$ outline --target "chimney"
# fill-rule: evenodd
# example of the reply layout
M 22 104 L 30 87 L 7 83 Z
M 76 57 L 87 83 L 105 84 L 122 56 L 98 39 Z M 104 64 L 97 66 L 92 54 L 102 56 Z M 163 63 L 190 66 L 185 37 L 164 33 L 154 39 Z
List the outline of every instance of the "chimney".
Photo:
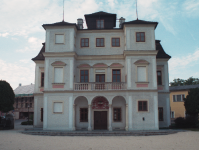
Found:
M 79 18 L 78 20 L 77 18 L 77 23 L 78 29 L 83 29 L 83 19 Z
M 125 18 L 121 17 L 119 20 L 119 27 L 121 28 L 123 23 L 125 22 Z
M 19 87 L 20 86 L 23 84 L 19 83 Z

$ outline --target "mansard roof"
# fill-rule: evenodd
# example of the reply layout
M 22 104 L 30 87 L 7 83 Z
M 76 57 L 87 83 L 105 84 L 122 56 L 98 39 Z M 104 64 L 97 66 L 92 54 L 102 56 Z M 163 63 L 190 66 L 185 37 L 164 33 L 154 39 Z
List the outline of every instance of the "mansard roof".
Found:
M 172 57 L 166 53 L 163 48 L 161 44 L 160 45 L 160 40 L 155 40 L 156 44 L 156 50 L 158 50 L 158 52 L 156 56 L 156 58 L 166 58 L 170 59 Z
M 158 22 L 147 21 L 143 20 L 132 20 L 134 21 L 124 22 L 122 25 L 122 29 L 123 27 L 123 25 L 126 24 L 155 24 L 155 29 L 157 27 L 158 23 Z
M 39 53 L 36 57 L 32 58 L 33 61 L 38 60 L 45 60 L 45 57 L 43 56 L 43 52 L 45 52 L 45 43 L 42 43 L 43 46 L 42 47 Z
M 76 23 L 70 23 L 63 21 L 62 22 L 58 22 L 50 24 L 43 24 L 42 26 L 45 30 L 47 26 L 48 27 L 49 25 L 49 27 L 52 26 L 76 26 L 77 29 Z

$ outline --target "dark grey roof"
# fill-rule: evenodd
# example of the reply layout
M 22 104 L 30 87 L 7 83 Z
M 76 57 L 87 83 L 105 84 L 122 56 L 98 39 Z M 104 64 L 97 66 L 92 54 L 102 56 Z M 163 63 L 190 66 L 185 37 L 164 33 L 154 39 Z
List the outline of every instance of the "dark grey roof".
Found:
M 170 55 L 166 54 L 163 48 L 160 43 L 160 40 L 155 40 L 156 44 L 156 50 L 158 50 L 158 52 L 156 56 L 156 58 L 166 58 L 170 59 L 172 57 Z
M 30 84 L 32 85 L 18 86 L 14 91 L 15 95 L 29 94 L 33 94 L 34 92 L 34 84 Z
M 45 60 L 45 57 L 43 56 L 43 52 L 45 52 L 45 43 L 42 43 L 43 45 L 39 53 L 36 57 L 32 58 L 33 61 L 38 60 Z
M 83 16 L 92 16 L 105 15 L 103 16 L 108 15 L 115 15 L 116 17 L 116 14 L 109 13 L 101 11 L 98 12 L 97 12 L 90 14 L 86 14 Z
M 122 25 L 122 29 L 123 27 L 123 25 L 126 24 L 155 24 L 155 29 L 157 27 L 158 23 L 159 22 L 154 22 L 142 20 L 132 20 L 134 21 L 124 22 Z
M 63 21 L 62 22 L 58 22 L 51 24 L 43 24 L 42 26 L 45 30 L 46 28 L 44 27 L 51 26 L 76 26 L 77 29 L 76 23 L 70 23 Z
M 188 90 L 194 88 L 199 88 L 199 84 L 195 84 L 197 85 L 190 85 L 178 86 L 174 86 L 170 87 L 172 86 L 169 87 L 170 91 L 177 91 Z

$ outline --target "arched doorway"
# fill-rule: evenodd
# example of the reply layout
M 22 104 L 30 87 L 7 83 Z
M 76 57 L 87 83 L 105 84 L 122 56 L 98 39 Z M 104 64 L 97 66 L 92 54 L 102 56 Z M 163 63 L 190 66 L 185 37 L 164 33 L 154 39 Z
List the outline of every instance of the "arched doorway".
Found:
M 106 98 L 102 97 L 96 97 L 92 102 L 93 118 L 93 124 L 94 130 L 107 130 L 108 126 L 108 115 L 109 103 Z

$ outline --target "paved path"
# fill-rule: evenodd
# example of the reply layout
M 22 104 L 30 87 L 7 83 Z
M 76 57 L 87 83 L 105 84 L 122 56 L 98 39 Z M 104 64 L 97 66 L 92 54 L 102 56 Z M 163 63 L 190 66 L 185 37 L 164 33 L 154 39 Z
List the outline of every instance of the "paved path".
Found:
M 20 133 L 21 130 L 23 130 L 24 126 L 19 125 L 20 120 L 16 125 L 15 130 L 0 130 L 0 150 L 199 150 L 199 132 L 194 132 L 190 131 L 167 135 L 149 136 L 119 136 L 121 137 L 115 136 L 91 136 L 93 137 L 87 136 L 46 136 L 28 135 Z M 27 126 L 30 128 L 32 126 Z

